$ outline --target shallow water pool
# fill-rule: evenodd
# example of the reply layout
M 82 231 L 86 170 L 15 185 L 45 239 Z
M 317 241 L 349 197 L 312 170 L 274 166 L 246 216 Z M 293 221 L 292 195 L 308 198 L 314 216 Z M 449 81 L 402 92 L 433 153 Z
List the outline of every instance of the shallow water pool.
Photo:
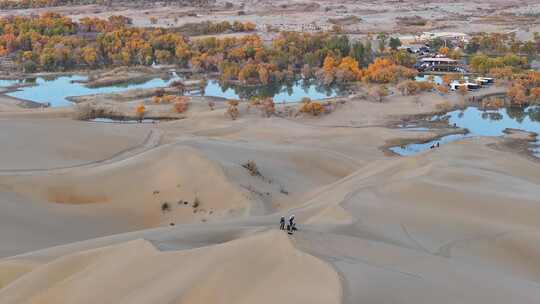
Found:
M 77 75 L 72 75 L 68 76 L 63 76 L 49 79 L 49 78 L 40 77 L 25 80 L 25 83 L 33 83 L 33 86 L 23 87 L 16 91 L 8 93 L 6 95 L 17 98 L 45 104 L 49 103 L 53 107 L 70 106 L 72 103 L 66 98 L 69 97 L 96 94 L 109 93 L 117 93 L 131 89 L 135 89 L 139 88 L 143 89 L 161 87 L 165 87 L 178 78 L 173 78 L 166 80 L 159 78 L 155 78 L 145 82 L 136 84 L 126 84 L 95 88 L 89 88 L 78 81 L 87 81 L 87 76 Z
M 286 84 L 277 84 L 265 86 L 228 86 L 220 84 L 218 80 L 211 80 L 207 82 L 203 92 L 193 92 L 185 94 L 192 96 L 208 96 L 225 98 L 230 99 L 248 99 L 252 97 L 272 97 L 275 103 L 299 102 L 303 98 L 308 97 L 312 100 L 317 100 L 339 96 L 342 89 L 335 87 L 323 87 L 311 81 L 302 79 Z
M 506 129 L 516 129 L 540 134 L 540 106 L 531 106 L 526 108 L 504 108 L 496 110 L 482 110 L 476 107 L 467 107 L 466 109 L 449 112 L 447 114 L 434 116 L 431 120 L 433 121 L 447 119 L 450 125 L 459 128 L 463 128 L 468 130 L 469 134 L 453 134 L 425 143 L 414 143 L 401 146 L 391 147 L 390 150 L 402 156 L 413 155 L 428 150 L 434 144 L 438 142 L 442 144 L 448 143 L 468 137 L 477 136 L 499 136 L 503 135 Z M 540 149 L 538 146 L 531 149 L 536 156 L 540 158 Z M 540 139 L 538 138 L 537 145 L 540 145 Z

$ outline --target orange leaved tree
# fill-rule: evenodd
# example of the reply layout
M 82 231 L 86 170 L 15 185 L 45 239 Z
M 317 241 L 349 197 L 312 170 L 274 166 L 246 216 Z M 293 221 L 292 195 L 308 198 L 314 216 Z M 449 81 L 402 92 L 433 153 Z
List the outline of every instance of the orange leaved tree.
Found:
M 146 111 L 146 109 L 145 105 L 141 103 L 136 109 L 136 114 L 139 120 L 139 122 L 142 122 L 143 119 Z

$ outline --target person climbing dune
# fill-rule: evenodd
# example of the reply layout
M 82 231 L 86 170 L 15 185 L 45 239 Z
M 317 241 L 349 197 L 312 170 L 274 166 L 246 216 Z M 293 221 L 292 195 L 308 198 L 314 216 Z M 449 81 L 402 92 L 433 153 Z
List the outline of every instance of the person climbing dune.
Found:
M 295 215 L 291 215 L 289 218 L 287 226 L 287 230 L 289 234 L 293 234 L 293 231 L 296 230 L 295 225 L 296 227 L 294 220 L 295 222 Z

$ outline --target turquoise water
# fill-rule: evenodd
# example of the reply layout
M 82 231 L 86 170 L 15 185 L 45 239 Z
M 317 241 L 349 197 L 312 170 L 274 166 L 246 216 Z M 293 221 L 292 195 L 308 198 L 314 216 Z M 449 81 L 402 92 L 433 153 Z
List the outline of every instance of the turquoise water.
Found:
M 432 78 L 434 83 L 435 83 L 438 85 L 442 85 L 443 82 L 441 77 L 436 75 L 430 75 L 422 74 L 415 77 L 415 81 L 423 82 L 428 81 Z
M 402 156 L 413 155 L 428 150 L 432 145 L 438 143 L 443 144 L 473 136 L 500 136 L 504 134 L 504 130 L 509 129 L 517 129 L 529 132 L 540 134 L 540 106 L 531 106 L 523 109 L 517 108 L 506 108 L 495 110 L 489 110 L 485 111 L 474 107 L 468 107 L 464 110 L 456 110 L 443 115 L 434 116 L 432 120 L 448 119 L 449 125 L 469 130 L 469 134 L 457 134 L 449 135 L 427 143 L 415 143 L 407 145 L 393 147 L 389 149 Z M 538 138 L 537 146 L 531 149 L 536 156 L 540 158 L 540 138 Z
M 108 118 L 96 118 L 88 120 L 89 122 L 104 123 L 113 123 L 130 124 L 149 123 L 157 123 L 160 121 L 153 119 L 144 119 L 141 121 L 133 119 L 125 119 L 121 120 Z
M 0 79 L 0 88 L 10 87 L 11 86 L 23 82 L 20 80 L 16 80 Z
M 45 104 L 48 103 L 53 107 L 70 106 L 72 103 L 66 98 L 76 96 L 109 93 L 116 93 L 131 89 L 143 89 L 161 87 L 167 87 L 172 81 L 180 79 L 176 76 L 168 80 L 157 78 L 142 83 L 118 85 L 95 88 L 90 88 L 79 82 L 87 80 L 87 76 L 75 75 L 52 78 L 39 77 L 32 79 L 25 79 L 24 81 L 10 80 L 0 80 L 0 87 L 7 87 L 21 82 L 34 84 L 33 86 L 23 87 L 16 91 L 6 94 L 12 97 L 23 99 Z M 186 94 L 192 96 L 197 96 L 201 95 L 234 99 L 249 98 L 254 96 L 261 97 L 273 97 L 275 102 L 299 102 L 303 97 L 308 97 L 314 100 L 322 99 L 336 96 L 340 94 L 340 88 L 333 88 L 321 87 L 310 81 L 306 80 L 301 80 L 285 84 L 280 84 L 265 86 L 250 87 L 232 86 L 222 86 L 218 81 L 212 80 L 207 83 L 204 92 L 191 92 Z
M 427 150 L 432 149 L 438 142 L 440 146 L 441 145 L 462 139 L 466 137 L 472 135 L 466 134 L 451 134 L 453 135 L 448 135 L 435 140 L 430 141 L 425 143 L 413 143 L 401 146 L 390 147 L 390 150 L 397 154 L 404 156 L 408 156 L 417 154 Z
M 338 88 L 328 88 L 320 86 L 311 81 L 305 80 L 300 80 L 286 84 L 278 84 L 266 86 L 245 87 L 239 86 L 229 86 L 221 85 L 217 80 L 209 80 L 205 87 L 204 92 L 193 92 L 186 94 L 193 96 L 202 96 L 200 95 L 233 99 L 248 99 L 252 97 L 272 97 L 275 103 L 290 102 L 299 102 L 303 97 L 308 97 L 314 100 L 318 100 L 338 96 L 342 89 Z
M 63 76 L 50 79 L 41 77 L 25 80 L 25 83 L 32 82 L 36 84 L 34 86 L 24 87 L 17 91 L 7 93 L 8 96 L 32 101 L 40 103 L 50 103 L 51 107 L 55 107 L 68 106 L 72 104 L 66 97 L 108 93 L 117 93 L 131 89 L 135 89 L 139 88 L 143 89 L 161 87 L 165 87 L 178 78 L 174 77 L 168 80 L 157 78 L 138 84 L 127 84 L 96 88 L 88 88 L 83 84 L 72 81 L 82 81 L 87 80 L 87 76 L 75 75 Z

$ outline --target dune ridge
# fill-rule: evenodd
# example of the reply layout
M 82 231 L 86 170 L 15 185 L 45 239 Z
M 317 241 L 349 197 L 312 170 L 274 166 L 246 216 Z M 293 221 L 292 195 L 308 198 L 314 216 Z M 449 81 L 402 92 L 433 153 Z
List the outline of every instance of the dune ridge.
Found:
M 316 258 L 296 250 L 285 234 L 277 231 L 267 231 L 248 237 L 216 245 L 189 250 L 160 252 L 147 241 L 140 239 L 68 255 L 35 267 L 0 290 L 0 303 L 95 303 L 96 298 L 105 303 L 251 303 L 255 302 L 264 303 L 341 303 L 341 289 L 338 275 L 332 268 Z M 6 269 L 6 264 L 0 264 L 0 269 Z

